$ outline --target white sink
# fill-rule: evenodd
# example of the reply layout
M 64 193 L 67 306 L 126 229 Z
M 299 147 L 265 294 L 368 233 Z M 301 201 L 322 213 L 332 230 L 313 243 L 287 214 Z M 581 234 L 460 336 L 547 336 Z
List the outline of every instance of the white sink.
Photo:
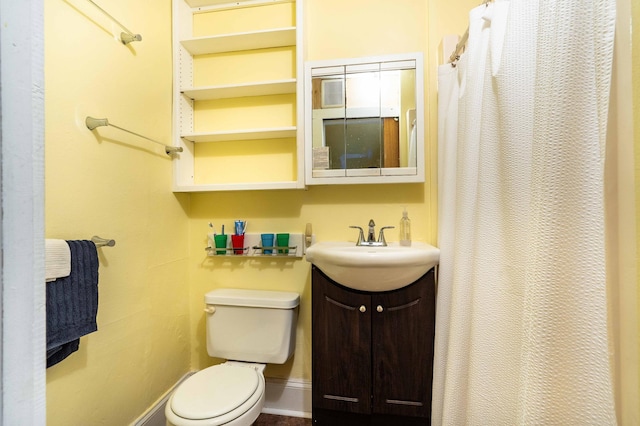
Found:
M 381 247 L 356 246 L 354 242 L 319 242 L 309 247 L 306 251 L 306 260 L 317 266 L 330 278 L 340 284 L 353 289 L 372 292 L 388 291 L 403 287 L 414 282 L 439 262 L 439 249 L 425 243 L 413 242 L 411 246 L 401 246 L 397 243 L 391 243 L 387 246 Z

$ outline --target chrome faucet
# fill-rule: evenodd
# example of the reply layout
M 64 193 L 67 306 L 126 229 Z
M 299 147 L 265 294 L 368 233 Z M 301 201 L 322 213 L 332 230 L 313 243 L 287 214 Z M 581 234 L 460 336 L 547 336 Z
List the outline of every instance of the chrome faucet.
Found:
M 376 242 L 375 235 L 375 223 L 372 218 L 368 224 L 368 231 L 366 240 L 365 241 L 363 228 L 358 226 L 350 226 L 350 228 L 359 229 L 359 234 L 358 239 L 355 246 L 387 246 L 386 240 L 384 236 L 384 230 L 394 228 L 394 226 L 385 226 L 380 229 L 378 239 Z
M 370 243 L 375 242 L 375 223 L 373 219 L 370 219 L 369 223 L 368 224 L 368 230 L 367 243 Z

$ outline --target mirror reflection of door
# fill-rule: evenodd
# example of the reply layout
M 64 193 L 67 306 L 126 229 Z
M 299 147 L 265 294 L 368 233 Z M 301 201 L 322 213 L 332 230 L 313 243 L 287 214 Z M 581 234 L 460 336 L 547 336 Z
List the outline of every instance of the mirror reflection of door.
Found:
M 381 153 L 382 131 L 380 111 L 380 75 L 378 63 L 368 64 L 349 65 L 345 67 L 345 102 L 346 111 L 344 143 L 345 145 L 346 169 L 376 169 L 381 167 Z M 328 140 L 324 141 L 328 144 L 332 142 Z
M 397 117 L 384 117 L 382 125 L 382 144 L 383 150 L 381 167 L 388 168 L 400 167 L 399 120 Z
M 378 168 L 382 166 L 381 162 L 383 154 L 380 141 L 384 138 L 381 133 L 382 125 L 381 118 L 371 117 L 367 118 L 331 119 L 325 119 L 323 123 L 326 145 L 329 149 L 330 161 L 330 169 L 345 169 Z

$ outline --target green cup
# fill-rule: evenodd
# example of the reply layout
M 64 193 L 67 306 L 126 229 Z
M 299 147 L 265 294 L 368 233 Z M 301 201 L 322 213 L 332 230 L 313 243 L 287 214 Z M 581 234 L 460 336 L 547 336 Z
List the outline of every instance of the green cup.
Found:
M 216 250 L 216 254 L 221 255 L 222 255 L 226 254 L 227 240 L 228 235 L 226 234 L 222 234 L 224 235 L 215 235 L 214 237 L 215 247 L 218 248 L 222 248 L 225 250 Z
M 276 236 L 277 246 L 280 247 L 288 247 L 289 245 L 289 233 L 277 233 Z M 289 250 L 287 249 L 278 249 L 278 253 L 281 254 L 283 253 L 288 254 Z

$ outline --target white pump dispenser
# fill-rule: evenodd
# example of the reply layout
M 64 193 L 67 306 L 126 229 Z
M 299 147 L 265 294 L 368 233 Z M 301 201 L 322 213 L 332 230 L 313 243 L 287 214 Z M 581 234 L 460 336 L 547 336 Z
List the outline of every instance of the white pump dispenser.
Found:
M 411 222 L 408 217 L 408 213 L 405 208 L 403 212 L 399 227 L 400 235 L 400 246 L 411 246 Z

